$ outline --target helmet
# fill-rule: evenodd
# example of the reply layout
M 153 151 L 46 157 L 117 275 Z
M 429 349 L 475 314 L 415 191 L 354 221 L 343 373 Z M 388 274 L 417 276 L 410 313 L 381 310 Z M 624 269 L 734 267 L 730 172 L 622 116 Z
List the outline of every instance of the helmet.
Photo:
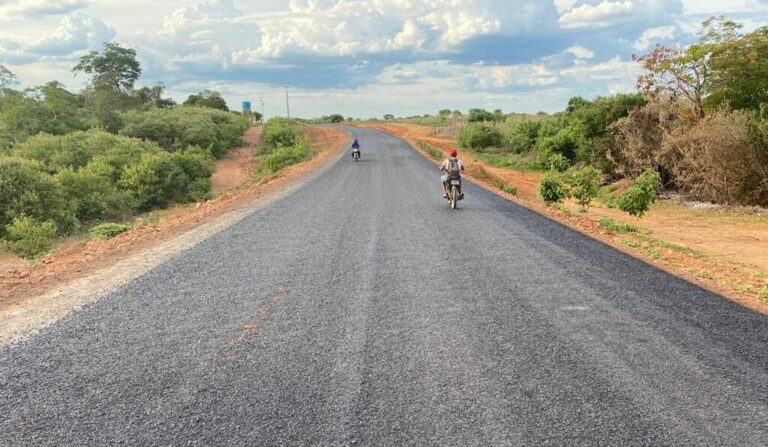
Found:
M 456 149 L 452 149 L 450 153 L 450 157 L 455 157 L 453 158 L 457 157 L 458 153 Z

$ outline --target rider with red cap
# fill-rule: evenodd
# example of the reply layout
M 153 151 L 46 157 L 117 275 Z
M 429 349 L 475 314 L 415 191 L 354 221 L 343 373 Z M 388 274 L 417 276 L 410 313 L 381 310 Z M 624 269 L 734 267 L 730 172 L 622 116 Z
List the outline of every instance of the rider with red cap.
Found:
M 444 160 L 440 168 L 440 172 L 446 172 L 446 175 L 442 177 L 444 194 L 443 197 L 448 198 L 448 182 L 452 179 L 460 179 L 461 174 L 464 170 L 464 164 L 458 157 L 457 150 L 453 149 L 450 153 L 450 157 L 448 159 Z M 461 196 L 463 196 L 462 192 Z

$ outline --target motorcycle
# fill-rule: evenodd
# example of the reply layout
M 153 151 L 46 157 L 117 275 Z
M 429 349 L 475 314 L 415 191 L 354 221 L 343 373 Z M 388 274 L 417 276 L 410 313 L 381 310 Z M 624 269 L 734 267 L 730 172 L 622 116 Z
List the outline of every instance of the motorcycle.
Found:
M 361 155 L 360 151 L 358 148 L 354 148 L 356 149 L 353 149 L 352 156 L 355 162 L 356 162 L 360 159 Z
M 452 173 L 444 175 L 444 183 L 447 183 L 448 187 L 447 189 L 448 195 L 447 199 L 448 199 L 451 209 L 457 209 L 458 201 L 463 200 L 464 196 L 462 192 L 461 184 L 462 184 L 460 175 L 457 173 Z

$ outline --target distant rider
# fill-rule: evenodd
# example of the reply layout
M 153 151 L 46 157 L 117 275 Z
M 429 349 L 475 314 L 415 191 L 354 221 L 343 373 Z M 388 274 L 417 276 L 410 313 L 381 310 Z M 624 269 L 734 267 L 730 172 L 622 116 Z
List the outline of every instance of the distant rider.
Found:
M 444 198 L 448 198 L 448 189 L 450 180 L 455 179 L 461 180 L 461 174 L 464 170 L 464 163 L 456 156 L 459 156 L 456 149 L 450 151 L 450 157 L 444 160 L 440 168 L 440 172 L 446 172 L 446 175 L 442 176 L 443 182 Z M 462 192 L 460 196 L 464 196 Z
M 353 154 L 352 154 L 354 158 L 354 154 L 357 153 L 359 154 L 360 150 L 360 146 L 359 142 L 357 138 L 355 138 L 353 143 L 352 144 Z

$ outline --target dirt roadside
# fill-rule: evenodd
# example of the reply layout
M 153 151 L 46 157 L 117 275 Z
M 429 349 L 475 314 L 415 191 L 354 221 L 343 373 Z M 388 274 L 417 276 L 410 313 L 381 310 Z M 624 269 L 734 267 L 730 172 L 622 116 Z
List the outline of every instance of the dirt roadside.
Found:
M 472 179 L 475 183 L 492 192 L 666 271 L 725 297 L 743 306 L 768 315 L 768 298 L 764 295 L 768 289 L 768 215 L 754 215 L 725 210 L 699 209 L 688 208 L 669 200 L 661 201 L 642 219 L 633 218 L 596 201 L 587 213 L 577 213 L 574 203 L 567 203 L 565 209 L 557 209 L 546 206 L 538 197 L 539 173 L 517 171 L 493 167 L 469 155 L 463 157 Z M 382 131 L 404 139 L 431 161 L 438 162 L 421 148 L 422 142 L 444 153 L 458 146 L 455 141 L 430 136 L 430 127 L 408 124 L 371 123 L 359 125 Z M 601 226 L 599 220 L 606 217 L 635 226 L 641 231 L 631 234 L 617 234 Z M 514 196 L 499 189 L 500 184 L 512 185 L 518 190 Z
M 227 178 L 222 172 L 232 173 L 235 180 L 228 179 L 218 184 L 230 183 L 230 188 L 220 194 L 216 199 L 187 206 L 180 206 L 157 212 L 143 218 L 144 224 L 109 241 L 90 240 L 83 244 L 68 240 L 66 248 L 33 264 L 7 257 L 3 260 L 5 268 L 0 271 L 0 350 L 65 316 L 69 313 L 145 273 L 213 235 L 233 225 L 249 215 L 288 196 L 305 184 L 320 175 L 344 154 L 343 150 L 349 143 L 349 134 L 339 130 L 326 128 L 305 128 L 305 134 L 317 155 L 311 160 L 288 168 L 276 175 L 264 178 L 254 178 L 255 168 L 243 165 L 243 158 L 253 157 L 254 148 L 258 141 L 259 130 L 252 129 L 245 135 L 246 146 L 232 150 L 230 156 L 219 164 L 216 172 L 220 179 Z M 233 174 L 231 160 L 237 160 L 240 167 Z M 248 170 L 248 178 L 243 177 L 242 170 Z

